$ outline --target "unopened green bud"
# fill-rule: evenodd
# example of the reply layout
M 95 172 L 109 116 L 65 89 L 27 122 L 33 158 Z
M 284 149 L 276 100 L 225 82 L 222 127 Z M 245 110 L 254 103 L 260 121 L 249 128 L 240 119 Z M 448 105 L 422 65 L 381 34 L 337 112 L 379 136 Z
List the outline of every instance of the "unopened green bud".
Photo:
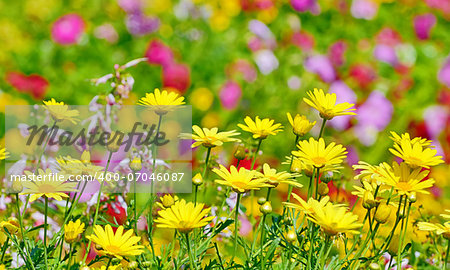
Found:
M 262 205 L 260 206 L 260 210 L 264 215 L 272 213 L 272 207 L 270 202 L 268 201 L 266 202 Z

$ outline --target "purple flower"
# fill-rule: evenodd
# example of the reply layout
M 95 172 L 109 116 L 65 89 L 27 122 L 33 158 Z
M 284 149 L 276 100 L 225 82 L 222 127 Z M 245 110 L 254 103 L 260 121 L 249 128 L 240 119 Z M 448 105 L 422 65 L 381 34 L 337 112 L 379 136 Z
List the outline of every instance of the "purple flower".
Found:
M 433 14 L 429 13 L 424 14 L 416 16 L 414 19 L 414 27 L 416 34 L 419 39 L 424 40 L 428 39 L 430 35 L 431 29 L 435 26 L 436 22 L 436 18 Z
M 227 81 L 220 91 L 219 95 L 221 103 L 224 108 L 228 110 L 232 110 L 237 106 L 242 95 L 242 91 L 240 86 L 239 84 L 235 82 L 230 80 L 231 81 Z
M 428 133 L 431 137 L 432 138 L 438 138 L 441 132 L 445 129 L 447 121 L 448 116 L 450 115 L 450 111 L 445 107 L 444 106 L 434 105 L 436 106 L 431 106 L 426 109 L 424 113 L 424 119 L 426 128 Z
M 139 36 L 148 34 L 153 32 L 157 30 L 159 27 L 160 22 L 158 18 L 154 17 L 149 17 L 145 15 L 141 12 L 134 12 L 136 13 L 129 14 L 126 19 L 126 25 L 128 30 L 132 35 L 136 35 Z
M 374 57 L 378 60 L 389 64 L 393 66 L 395 66 L 398 62 L 398 60 L 395 49 L 393 47 L 383 44 L 377 44 L 374 50 Z
M 304 63 L 305 68 L 310 72 L 314 73 L 320 76 L 321 79 L 325 82 L 329 83 L 335 80 L 336 78 L 336 74 L 333 66 L 331 62 L 328 58 L 328 57 L 321 55 L 315 55 L 317 56 L 312 56 L 307 58 Z
M 254 59 L 261 73 L 265 75 L 269 74 L 274 70 L 278 68 L 279 64 L 278 60 L 274 54 L 271 50 L 264 49 L 264 50 L 257 51 L 254 55 Z
M 355 127 L 355 133 L 363 144 L 368 146 L 373 144 L 378 136 L 378 132 L 384 130 L 386 126 L 390 123 L 392 117 L 393 111 L 393 106 L 389 100 L 381 93 L 377 91 L 373 91 L 369 96 L 365 102 L 357 108 L 357 117 L 358 123 Z
M 374 2 L 376 1 L 364 0 L 353 0 L 351 7 L 351 13 L 353 17 L 360 19 L 364 19 L 369 20 L 373 19 L 376 15 L 378 10 L 378 4 Z
M 335 93 L 337 97 L 336 100 L 337 103 L 341 103 L 346 102 L 354 104 L 356 103 L 357 99 L 356 95 L 353 90 L 348 87 L 344 82 L 340 81 L 334 81 L 330 86 L 329 93 Z M 343 130 L 349 127 L 350 123 L 350 119 L 354 117 L 354 116 L 348 115 L 336 117 L 329 121 L 329 124 L 334 128 L 338 130 Z
M 438 76 L 438 80 L 443 84 L 450 88 L 450 57 L 448 57 L 439 71 Z
M 57 20 L 53 23 L 51 31 L 52 35 L 52 39 L 57 43 L 64 45 L 69 45 L 74 44 L 78 42 L 82 34 L 83 34 L 85 25 L 83 19 L 77 14 L 68 14 L 63 16 Z
M 144 7 L 143 4 L 144 4 L 142 0 L 118 0 L 118 4 L 125 12 L 130 13 L 134 13 L 140 11 Z

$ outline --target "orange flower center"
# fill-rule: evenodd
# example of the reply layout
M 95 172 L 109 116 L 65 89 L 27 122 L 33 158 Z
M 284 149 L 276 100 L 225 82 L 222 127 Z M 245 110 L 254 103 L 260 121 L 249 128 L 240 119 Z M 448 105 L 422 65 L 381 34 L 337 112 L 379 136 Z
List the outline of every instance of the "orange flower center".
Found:
M 310 159 L 314 162 L 316 167 L 322 167 L 327 161 L 328 160 L 324 157 L 319 156 L 315 157 L 314 157 Z
M 409 191 L 413 188 L 412 187 L 408 182 L 400 182 L 398 183 L 397 183 L 396 187 L 400 190 L 405 191 Z

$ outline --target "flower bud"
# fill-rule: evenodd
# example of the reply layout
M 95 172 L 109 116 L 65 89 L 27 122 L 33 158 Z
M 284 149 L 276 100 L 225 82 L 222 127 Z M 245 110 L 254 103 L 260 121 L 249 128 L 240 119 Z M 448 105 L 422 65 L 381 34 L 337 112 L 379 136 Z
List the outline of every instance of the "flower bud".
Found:
M 258 198 L 257 202 L 259 205 L 263 205 L 266 201 L 266 198 L 265 197 L 262 197 Z
M 363 196 L 362 206 L 366 209 L 371 209 L 376 206 L 376 201 L 375 201 L 372 193 L 368 191 L 366 191 Z
M 136 261 L 132 261 L 128 264 L 127 268 L 131 270 L 139 268 L 138 267 L 138 263 Z
M 391 213 L 391 209 L 388 205 L 382 204 L 377 208 L 375 215 L 375 219 L 378 223 L 382 224 L 386 223 Z
M 144 261 L 143 263 L 142 261 L 142 266 L 145 267 L 151 267 L 152 266 L 152 262 L 148 261 Z
M 160 198 L 161 203 L 164 208 L 168 208 L 175 204 L 175 198 L 170 195 L 171 194 L 168 194 L 164 195 L 164 196 Z
M 106 145 L 107 150 L 111 152 L 117 152 L 119 149 L 122 143 L 124 135 L 120 132 L 116 131 L 115 132 L 111 132 L 110 136 L 107 138 L 105 143 Z
M 234 154 L 234 156 L 237 160 L 241 160 L 245 159 L 246 155 L 246 150 L 244 146 L 243 145 L 239 145 L 236 150 Z
M 199 186 L 203 184 L 203 178 L 200 173 L 198 173 L 192 178 L 192 182 L 195 186 Z
M 11 217 L 4 221 L 0 222 L 0 227 L 3 232 L 9 231 L 8 232 L 11 234 L 15 234 L 19 231 L 20 227 L 20 225 L 16 217 Z
M 289 226 L 293 225 L 293 223 L 292 218 L 291 218 L 287 216 L 285 216 L 283 222 L 284 220 L 285 225 Z
M 321 182 L 318 186 L 318 194 L 322 196 L 326 196 L 328 194 L 329 190 L 329 189 L 327 185 L 328 184 L 322 183 Z
M 290 244 L 291 242 L 291 244 L 297 240 L 297 235 L 295 231 L 291 230 L 286 234 L 286 239 Z
M 140 157 L 134 157 L 132 161 L 130 163 L 130 169 L 134 171 L 135 172 L 137 172 L 141 170 L 142 168 L 142 162 Z
M 375 263 L 371 263 L 369 266 L 369 269 L 372 270 L 381 270 L 381 266 L 380 268 L 379 264 Z
M 11 193 L 18 193 L 22 192 L 23 188 L 23 186 L 21 182 L 22 181 L 13 181 L 12 185 L 11 186 Z
M 302 169 L 302 164 L 301 160 L 300 160 L 296 158 L 295 157 L 292 161 L 291 167 L 290 168 L 290 172 L 293 173 L 301 173 Z
M 268 201 L 267 201 L 262 205 L 260 206 L 260 210 L 264 215 L 272 213 L 272 207 L 270 202 Z
M 417 200 L 417 196 L 416 192 L 411 192 L 409 196 L 408 197 L 408 198 L 411 203 L 415 203 Z
M 392 255 L 396 255 L 398 252 L 399 245 L 399 241 L 400 239 L 398 234 L 395 234 L 392 238 L 390 244 L 388 248 L 389 253 Z

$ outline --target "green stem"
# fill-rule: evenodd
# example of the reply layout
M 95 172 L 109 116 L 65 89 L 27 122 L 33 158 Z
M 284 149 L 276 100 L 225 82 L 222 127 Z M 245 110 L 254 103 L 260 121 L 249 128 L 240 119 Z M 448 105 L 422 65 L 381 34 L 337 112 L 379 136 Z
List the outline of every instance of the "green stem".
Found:
M 102 193 L 102 189 L 104 185 L 106 174 L 108 170 L 113 152 L 112 153 L 110 150 L 109 155 L 105 169 L 103 176 L 102 182 L 99 190 L 98 195 L 96 206 L 96 209 L 93 222 L 93 227 L 95 227 L 97 221 L 99 209 L 101 198 Z M 87 248 L 81 265 L 84 265 L 85 263 L 91 247 L 92 241 L 93 240 L 89 240 Z
M 69 249 L 69 255 L 68 264 L 68 268 L 66 269 L 70 270 L 72 258 L 72 252 L 73 254 L 72 250 L 73 246 L 74 245 L 70 244 Z
M 317 138 L 321 138 L 323 134 L 324 128 L 327 120 L 324 118 L 323 119 L 323 120 L 319 135 L 320 136 Z
M 237 193 L 236 205 L 234 211 L 235 209 L 235 224 L 234 241 L 234 251 L 231 261 L 232 263 L 236 255 L 237 249 L 237 241 L 239 228 L 238 225 L 239 207 L 241 197 L 241 193 Z
M 446 253 L 445 258 L 444 264 L 444 268 L 442 269 L 446 270 L 447 268 L 447 264 L 450 251 L 450 240 L 448 240 Z
M 208 167 L 210 157 L 211 153 L 211 149 L 213 148 L 209 147 L 207 149 L 207 156 L 206 154 L 204 169 L 202 173 L 202 178 L 204 179 L 206 175 Z
M 398 256 L 397 269 L 401 269 L 401 259 L 402 255 L 401 253 L 404 241 L 405 236 L 407 231 L 408 226 L 409 216 L 412 202 L 409 202 L 408 207 L 405 225 L 403 229 L 403 231 L 401 231 L 399 247 L 398 252 Z M 409 198 L 405 197 L 405 208 L 408 199 Z M 402 228 L 403 226 L 403 221 L 402 223 Z
M 265 224 L 265 220 L 267 215 L 265 214 L 264 213 L 262 221 L 261 234 L 260 250 L 261 260 L 261 269 L 264 270 L 265 266 L 264 256 L 263 252 L 264 248 L 264 242 Z M 270 193 L 269 191 L 268 194 Z
M 47 245 L 47 230 L 48 222 L 47 224 L 48 208 L 48 199 L 45 195 L 44 197 L 45 198 L 44 219 L 44 237 L 43 241 L 44 245 L 44 257 L 45 261 L 46 269 L 48 269 L 48 262 Z
M 6 251 L 8 247 L 9 242 L 9 238 L 7 238 L 4 243 L 2 247 L 2 252 L 1 256 L 0 263 L 3 263 L 4 258 Z
M 262 139 L 259 139 L 257 147 L 255 152 L 254 152 L 251 166 L 251 170 L 254 170 L 254 166 L 256 162 L 256 157 L 260 149 L 262 143 Z
M 134 222 L 135 220 L 134 226 L 136 235 L 138 235 L 137 226 L 138 221 L 137 210 L 137 199 L 136 178 L 136 173 L 134 173 L 133 185 L 134 189 L 133 195 L 134 205 Z
M 186 237 L 186 239 L 188 254 L 191 266 L 193 268 L 197 270 L 198 269 L 197 265 L 195 261 L 195 259 L 192 254 L 192 251 L 190 247 L 190 242 L 189 237 L 187 232 L 185 235 Z
M 317 173 L 316 178 L 315 194 L 315 199 L 318 200 L 318 188 L 320 175 L 319 170 L 321 169 L 317 168 L 316 171 L 317 169 L 316 175 Z
M 194 196 L 194 206 L 196 206 L 197 202 L 197 197 L 198 189 L 198 185 L 195 185 Z
M 111 257 L 108 261 L 107 265 L 106 266 L 106 270 L 108 270 L 113 258 Z

